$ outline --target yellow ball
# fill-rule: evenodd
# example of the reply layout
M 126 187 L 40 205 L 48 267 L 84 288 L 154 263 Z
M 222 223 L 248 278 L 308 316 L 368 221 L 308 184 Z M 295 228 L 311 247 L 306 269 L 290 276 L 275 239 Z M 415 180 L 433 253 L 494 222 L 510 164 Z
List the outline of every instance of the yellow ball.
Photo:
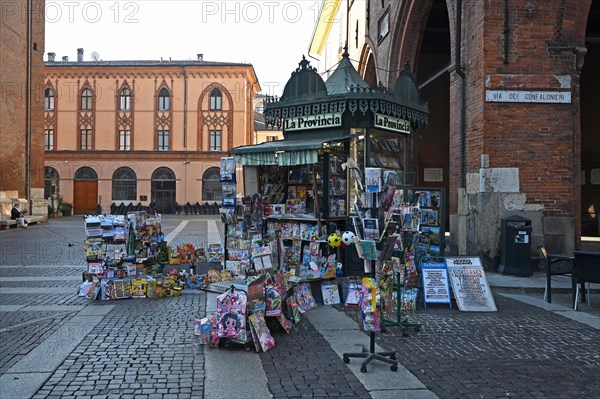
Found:
M 328 237 L 328 242 L 330 246 L 335 247 L 339 247 L 342 241 L 342 239 L 341 235 L 336 232 L 331 234 Z

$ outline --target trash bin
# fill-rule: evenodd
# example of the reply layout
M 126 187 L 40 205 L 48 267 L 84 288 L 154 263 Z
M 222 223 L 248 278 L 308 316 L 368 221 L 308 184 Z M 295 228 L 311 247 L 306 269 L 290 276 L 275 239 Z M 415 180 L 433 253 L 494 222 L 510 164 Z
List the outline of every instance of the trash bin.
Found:
M 498 271 L 503 274 L 509 274 L 523 276 L 531 276 L 530 261 L 531 237 L 532 228 L 531 225 L 531 220 L 517 215 L 515 215 L 501 219 L 501 259 Z

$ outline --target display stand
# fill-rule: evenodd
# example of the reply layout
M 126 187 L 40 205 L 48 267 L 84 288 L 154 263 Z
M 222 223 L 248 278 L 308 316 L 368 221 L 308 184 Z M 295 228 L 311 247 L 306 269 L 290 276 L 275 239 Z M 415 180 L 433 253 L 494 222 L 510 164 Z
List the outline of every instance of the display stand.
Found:
M 407 329 L 414 329 L 415 332 L 419 332 L 421 328 L 421 324 L 409 321 L 409 318 L 403 316 L 404 308 L 404 304 L 403 300 L 402 291 L 406 286 L 400 282 L 400 273 L 396 273 L 396 283 L 394 284 L 396 289 L 396 313 L 397 317 L 396 320 L 382 319 L 382 332 L 384 327 L 400 327 L 402 331 L 402 336 L 407 338 L 408 334 Z
M 393 372 L 398 370 L 398 363 L 396 359 L 396 353 L 392 351 L 390 352 L 375 352 L 375 345 L 376 333 L 372 330 L 369 334 L 370 341 L 368 352 L 364 351 L 359 353 L 343 353 L 343 360 L 347 365 L 350 361 L 350 358 L 365 358 L 361 365 L 360 372 L 367 373 L 367 366 L 371 361 L 376 360 L 389 364 L 391 364 L 390 368 Z M 375 265 L 375 261 L 371 261 L 372 270 L 374 270 Z
M 347 364 L 350 362 L 350 358 L 365 358 L 361 365 L 360 371 L 364 373 L 367 372 L 367 366 L 371 361 L 376 360 L 389 364 L 392 371 L 398 371 L 398 363 L 396 359 L 396 353 L 392 351 L 390 352 L 375 352 L 375 344 L 376 334 L 374 331 L 370 331 L 369 336 L 370 340 L 368 352 L 352 353 L 343 353 L 343 362 Z M 376 268 L 376 261 L 371 260 L 371 271 L 365 274 L 372 278 L 376 277 L 375 266 Z M 372 207 L 371 212 L 372 215 L 377 215 L 377 209 Z M 373 204 L 376 204 L 376 198 L 373 198 Z M 376 197 L 375 193 L 372 197 Z

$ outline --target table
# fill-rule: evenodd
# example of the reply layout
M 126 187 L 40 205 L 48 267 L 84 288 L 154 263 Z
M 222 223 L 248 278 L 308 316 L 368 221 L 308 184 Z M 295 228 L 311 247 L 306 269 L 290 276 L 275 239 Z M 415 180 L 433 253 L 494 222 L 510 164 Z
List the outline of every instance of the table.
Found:
M 564 254 L 547 254 L 546 273 L 546 298 L 545 298 L 548 303 L 551 303 L 551 275 L 573 275 L 574 255 Z M 552 264 L 559 262 L 569 262 L 571 266 L 569 272 L 563 272 L 552 273 Z M 576 280 L 572 278 L 572 293 L 573 301 L 575 301 L 576 289 Z M 581 299 L 584 299 L 583 295 Z

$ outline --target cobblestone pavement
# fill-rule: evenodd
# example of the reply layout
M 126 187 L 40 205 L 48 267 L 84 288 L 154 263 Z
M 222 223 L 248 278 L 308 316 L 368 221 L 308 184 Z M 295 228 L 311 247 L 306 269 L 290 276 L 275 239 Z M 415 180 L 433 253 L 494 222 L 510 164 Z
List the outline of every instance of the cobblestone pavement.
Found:
M 549 311 L 501 296 L 497 291 L 494 296 L 498 309 L 496 313 L 468 313 L 442 306 L 421 307 L 411 318 L 422 323 L 422 330 L 404 337 L 398 327 L 390 327 L 385 334 L 378 334 L 377 343 L 385 348 L 395 350 L 401 363 L 427 387 L 441 398 L 600 398 L 600 334 L 597 330 Z M 204 314 L 205 293 L 195 291 L 173 298 L 117 301 L 113 308 L 75 348 L 49 377 L 34 397 L 155 398 L 181 398 L 204 397 L 204 351 L 210 349 L 195 345 L 193 319 Z M 80 277 L 85 268 L 83 252 L 83 219 L 72 216 L 25 229 L 0 231 L 0 375 L 4 373 L 75 316 L 79 309 L 107 305 L 99 301 L 91 302 L 76 295 Z M 275 334 L 276 347 L 260 355 L 269 388 L 274 398 L 309 397 L 370 397 L 369 393 L 330 347 L 306 316 L 289 335 L 280 331 Z M 163 230 L 167 236 L 184 220 L 191 219 L 173 242 L 189 242 L 203 239 L 207 223 L 198 217 L 165 217 Z M 581 304 L 581 310 L 600 316 L 600 302 L 594 293 L 591 308 Z M 553 292 L 553 303 L 569 305 L 570 293 Z M 342 308 L 345 313 L 356 320 L 361 316 L 354 308 Z M 541 292 L 521 292 L 539 297 Z M 222 226 L 218 223 L 218 234 L 222 237 Z
M 203 397 L 204 385 L 204 348 L 195 344 L 193 332 L 194 319 L 205 313 L 205 292 L 191 291 L 179 297 L 159 299 L 143 299 L 120 301 L 79 344 L 50 377 L 37 393 L 36 398 L 70 397 L 121 398 L 182 398 Z M 54 220 L 22 230 L 0 231 L 0 375 L 4 373 L 65 324 L 81 309 L 90 306 L 104 306 L 106 302 L 92 301 L 76 296 L 82 273 L 85 269 L 83 220 L 80 216 Z M 206 232 L 206 221 L 192 221 L 181 237 L 187 240 L 194 238 L 195 229 L 203 226 Z M 162 230 L 167 234 L 180 224 L 183 219 L 166 219 Z
M 73 395 L 80 398 L 179 398 L 203 398 L 204 372 L 203 347 L 196 345 L 193 333 L 194 318 L 204 313 L 205 293 L 196 291 L 184 294 L 180 297 L 157 299 L 140 299 L 121 301 L 77 347 L 41 388 L 35 398 L 68 397 Z
M 385 334 L 378 334 L 377 341 L 384 348 L 396 351 L 400 362 L 416 376 L 420 381 L 441 398 L 596 398 L 600 397 L 600 332 L 592 327 L 570 320 L 552 312 L 501 296 L 496 292 L 494 297 L 499 312 L 485 313 L 462 312 L 439 305 L 418 310 L 409 320 L 423 324 L 419 333 L 411 332 L 404 338 L 399 327 L 390 327 Z M 345 308 L 345 313 L 356 320 L 359 316 L 355 310 Z
M 269 324 L 276 340 L 276 346 L 268 351 L 260 355 L 267 378 L 270 390 L 275 398 L 351 397 L 366 398 L 370 397 L 368 392 L 357 378 L 343 362 L 309 320 L 304 317 L 292 330 L 288 336 L 280 327 Z
M 54 310 L 10 311 L 10 307 L 38 306 L 85 305 L 86 301 L 76 295 L 85 262 L 81 254 L 82 244 L 83 222 L 81 218 L 73 217 L 58 221 L 32 226 L 28 229 L 0 231 L 0 374 L 5 372 L 71 318 L 75 312 Z M 6 279 L 22 278 L 30 279 L 37 276 L 39 281 L 6 281 Z M 44 281 L 47 276 L 52 278 L 63 277 L 67 280 Z M 52 293 L 48 288 L 64 291 L 64 293 Z M 81 246 L 77 251 L 76 242 Z

